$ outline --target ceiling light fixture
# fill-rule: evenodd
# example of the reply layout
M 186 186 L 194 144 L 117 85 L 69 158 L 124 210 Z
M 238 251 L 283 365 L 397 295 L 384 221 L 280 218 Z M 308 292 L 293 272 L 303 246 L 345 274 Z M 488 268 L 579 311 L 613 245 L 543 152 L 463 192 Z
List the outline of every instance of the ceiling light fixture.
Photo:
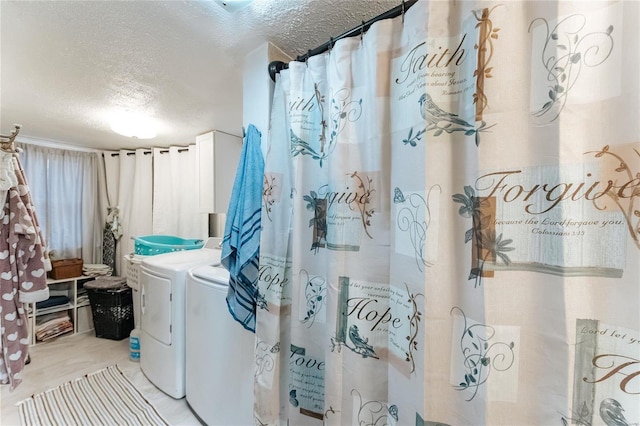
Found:
M 222 6 L 222 7 L 230 12 L 234 12 L 245 7 L 250 4 L 253 0 L 215 0 L 215 2 Z
M 124 136 L 140 139 L 150 139 L 157 136 L 157 125 L 156 121 L 147 116 L 139 113 L 129 112 L 119 112 L 113 114 L 110 121 L 111 129 L 115 132 Z

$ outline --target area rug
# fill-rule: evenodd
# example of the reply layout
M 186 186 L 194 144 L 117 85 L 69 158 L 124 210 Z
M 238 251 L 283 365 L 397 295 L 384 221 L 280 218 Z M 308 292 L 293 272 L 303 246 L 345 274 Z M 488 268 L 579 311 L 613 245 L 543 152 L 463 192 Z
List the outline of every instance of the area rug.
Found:
M 33 396 L 22 401 L 18 404 L 22 426 L 59 425 L 130 425 L 134 426 L 145 425 L 168 425 L 168 423 L 122 372 L 117 365 L 113 365 Z

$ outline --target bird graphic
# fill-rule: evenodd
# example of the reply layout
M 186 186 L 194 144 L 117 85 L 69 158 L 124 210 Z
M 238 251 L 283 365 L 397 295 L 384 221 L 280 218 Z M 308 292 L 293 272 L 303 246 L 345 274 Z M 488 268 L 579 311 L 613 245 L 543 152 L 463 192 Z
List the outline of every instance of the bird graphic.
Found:
M 608 426 L 629 426 L 630 424 L 626 419 L 623 413 L 624 409 L 621 405 L 616 399 L 608 398 L 601 401 L 599 412 L 600 416 L 604 422 Z
M 363 339 L 359 334 L 358 328 L 354 323 L 349 329 L 349 339 L 353 342 L 354 348 L 349 347 L 355 352 L 361 355 L 365 358 L 370 357 L 378 359 L 372 346 L 368 344 L 368 338 Z
M 296 389 L 292 389 L 289 394 L 289 401 L 294 407 L 298 407 L 299 406 L 299 402 L 297 399 L 297 391 Z
M 444 122 L 472 128 L 475 126 L 458 117 L 458 115 L 448 112 L 442 109 L 434 102 L 429 94 L 425 92 L 418 101 L 421 107 L 420 111 L 422 116 L 428 123 L 428 128 L 437 128 L 439 123 Z

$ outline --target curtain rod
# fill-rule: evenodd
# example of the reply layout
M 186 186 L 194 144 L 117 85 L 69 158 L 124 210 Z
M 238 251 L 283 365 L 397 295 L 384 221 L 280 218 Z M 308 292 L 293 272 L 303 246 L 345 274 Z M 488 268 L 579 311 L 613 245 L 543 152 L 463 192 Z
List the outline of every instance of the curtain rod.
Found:
M 366 32 L 371 26 L 374 23 L 381 20 L 393 18 L 404 14 L 409 8 L 415 4 L 418 0 L 403 0 L 401 4 L 365 22 L 343 33 L 336 37 L 332 37 L 329 41 L 314 49 L 309 50 L 306 54 L 297 56 L 294 61 L 303 62 L 312 56 L 323 53 L 333 47 L 336 41 L 345 38 L 351 37 Z M 268 64 L 268 71 L 272 81 L 275 81 L 276 74 L 282 70 L 288 68 L 288 64 L 281 61 L 274 61 Z
M 189 148 L 180 148 L 176 150 L 178 151 L 176 152 L 180 153 L 189 151 Z M 168 149 L 162 149 L 158 152 L 161 154 L 165 154 L 170 152 L 170 150 Z M 110 155 L 113 157 L 118 156 L 121 154 L 118 152 L 112 152 Z M 146 155 L 152 154 L 152 151 L 143 151 L 143 154 Z M 128 156 L 137 154 L 134 152 L 127 152 L 126 155 Z
M 121 154 L 118 152 L 113 152 L 109 154 L 112 157 L 118 156 Z M 143 151 L 144 156 L 145 155 L 149 155 L 152 154 L 152 151 Z M 136 155 L 136 152 L 127 152 L 126 154 L 127 156 Z M 103 156 L 106 155 L 106 152 L 103 152 Z

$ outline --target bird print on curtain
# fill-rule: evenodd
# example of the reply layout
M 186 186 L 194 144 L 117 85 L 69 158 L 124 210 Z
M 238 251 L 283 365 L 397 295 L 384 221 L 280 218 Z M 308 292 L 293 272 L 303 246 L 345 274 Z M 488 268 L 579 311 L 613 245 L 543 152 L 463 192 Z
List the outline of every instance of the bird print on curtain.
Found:
M 419 102 L 421 106 L 421 114 L 427 123 L 429 128 L 433 127 L 437 127 L 439 123 L 444 122 L 444 125 L 454 124 L 466 127 L 472 128 L 475 126 L 460 118 L 457 114 L 445 111 L 434 102 L 429 94 L 425 93 L 420 97 Z
M 266 302 L 257 308 L 254 394 L 256 423 L 272 425 L 438 425 L 640 425 L 640 286 L 640 129 L 638 125 L 639 47 L 640 2 L 554 2 L 418 1 L 401 17 L 375 22 L 362 37 L 340 39 L 326 53 L 290 63 L 275 82 L 266 160 L 258 290 Z
M 602 401 L 600 405 L 600 411 L 599 409 L 600 416 L 607 426 L 626 426 L 630 424 L 625 417 L 623 413 L 625 410 L 618 401 L 612 398 L 607 398 Z

